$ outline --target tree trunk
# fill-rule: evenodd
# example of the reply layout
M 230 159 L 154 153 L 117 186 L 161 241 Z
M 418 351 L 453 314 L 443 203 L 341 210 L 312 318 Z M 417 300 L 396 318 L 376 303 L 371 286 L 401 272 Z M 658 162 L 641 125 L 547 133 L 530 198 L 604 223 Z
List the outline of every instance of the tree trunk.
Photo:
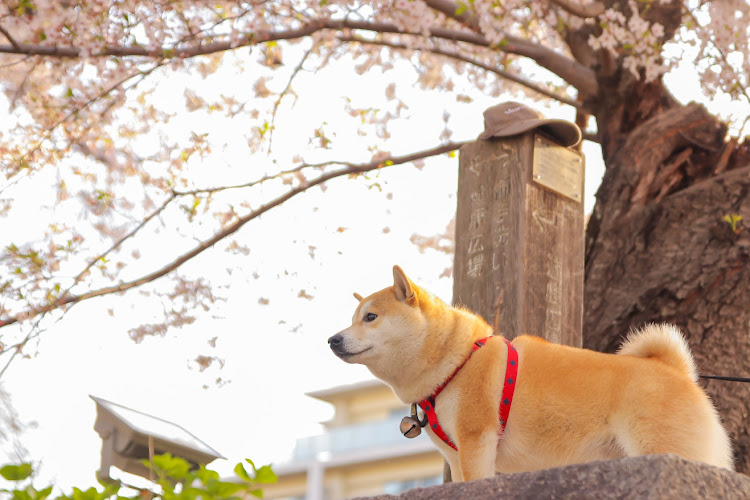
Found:
M 750 140 L 739 147 L 735 141 L 724 142 L 726 127 L 698 104 L 677 105 L 660 82 L 649 84 L 633 83 L 626 92 L 617 92 L 589 103 L 597 119 L 607 169 L 587 228 L 586 241 L 583 341 L 586 348 L 613 353 L 629 330 L 650 322 L 670 322 L 678 325 L 688 339 L 701 374 L 750 377 L 750 229 L 744 226 L 750 219 Z M 732 438 L 738 471 L 750 473 L 750 440 L 748 412 L 750 383 L 701 380 L 702 384 L 714 402 Z M 735 223 L 723 219 L 739 213 L 744 219 Z

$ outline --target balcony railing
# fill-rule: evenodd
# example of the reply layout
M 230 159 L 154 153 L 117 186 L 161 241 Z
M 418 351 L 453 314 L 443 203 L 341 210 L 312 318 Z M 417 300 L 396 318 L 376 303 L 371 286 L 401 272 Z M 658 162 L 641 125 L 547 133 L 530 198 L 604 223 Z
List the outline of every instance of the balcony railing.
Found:
M 402 416 L 392 416 L 386 420 L 340 427 L 332 429 L 324 434 L 297 440 L 292 459 L 296 461 L 317 457 L 322 453 L 329 453 L 333 455 L 338 453 L 389 445 L 402 444 L 408 440 L 398 431 Z M 420 435 L 417 440 L 427 439 L 424 435 Z

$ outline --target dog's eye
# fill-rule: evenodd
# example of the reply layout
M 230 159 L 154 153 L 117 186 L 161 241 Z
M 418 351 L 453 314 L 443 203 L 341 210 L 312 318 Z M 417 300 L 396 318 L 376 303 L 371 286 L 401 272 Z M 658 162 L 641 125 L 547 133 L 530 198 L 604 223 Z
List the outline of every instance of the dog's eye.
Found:
M 367 313 L 364 317 L 364 321 L 367 322 L 371 322 L 375 320 L 377 318 L 377 314 L 371 313 Z

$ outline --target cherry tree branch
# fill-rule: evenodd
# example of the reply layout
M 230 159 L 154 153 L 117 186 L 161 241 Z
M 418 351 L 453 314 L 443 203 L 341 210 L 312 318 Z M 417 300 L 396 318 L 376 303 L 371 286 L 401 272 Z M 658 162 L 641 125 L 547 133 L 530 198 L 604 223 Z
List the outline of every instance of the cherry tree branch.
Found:
M 478 19 L 470 9 L 459 9 L 458 5 L 450 0 L 425 0 L 426 4 L 433 9 L 442 13 L 448 17 L 453 19 L 470 28 L 475 31 L 478 31 Z M 566 11 L 579 17 L 586 18 L 591 18 L 600 16 L 607 9 L 601 1 L 593 0 L 585 3 L 581 3 L 576 0 L 549 0 L 547 1 L 554 4 Z
M 74 278 L 73 282 L 62 295 L 66 295 L 85 275 L 97 262 L 103 259 L 112 252 L 118 248 L 127 240 L 131 238 L 155 217 L 162 213 L 173 200 L 178 196 L 176 193 L 172 193 L 160 206 L 145 218 L 133 229 L 114 243 L 106 250 L 96 257 L 90 260 L 87 266 Z
M 258 32 L 248 34 L 235 41 L 210 42 L 186 47 L 163 48 L 153 51 L 141 46 L 108 46 L 95 53 L 87 54 L 89 57 L 130 56 L 169 58 L 186 58 L 231 50 L 238 47 L 254 45 L 270 41 L 299 39 L 323 30 L 333 30 L 352 29 L 383 33 L 420 35 L 416 33 L 407 33 L 391 23 L 362 21 L 349 19 L 319 19 L 308 22 L 290 30 Z M 559 76 L 583 93 L 595 96 L 598 92 L 598 84 L 593 70 L 562 54 L 543 46 L 518 37 L 507 35 L 502 45 L 502 51 L 530 58 L 538 64 Z M 78 47 L 69 47 L 21 44 L 17 47 L 10 45 L 0 45 L 0 53 L 11 53 L 66 58 L 81 58 L 82 49 Z M 460 41 L 483 47 L 495 49 L 483 35 L 470 31 L 433 27 L 428 34 L 433 37 L 455 41 Z
M 588 95 L 598 95 L 598 84 L 594 72 L 590 69 L 576 61 L 543 46 L 518 37 L 506 34 L 503 44 L 500 48 L 505 52 L 528 57 L 541 66 L 561 77 L 578 90 Z M 458 5 L 450 0 L 424 0 L 428 6 L 459 22 L 473 31 L 478 38 L 472 41 L 468 40 L 462 40 L 477 45 L 490 46 L 486 39 L 480 34 L 478 19 L 469 8 L 459 10 Z M 559 4 L 570 4 L 570 0 L 549 0 Z
M 355 36 L 340 36 L 336 39 L 346 42 L 356 42 L 365 44 L 378 45 L 384 46 L 400 50 L 415 50 L 424 51 L 465 62 L 530 89 L 545 96 L 576 108 L 583 108 L 583 103 L 557 94 L 535 83 L 506 71 L 472 59 L 466 56 L 456 53 L 437 48 L 414 48 L 393 42 L 388 42 L 381 40 L 370 40 Z
M 20 50 L 20 46 L 17 42 L 6 29 L 1 26 L 0 27 L 0 31 L 12 45 L 15 48 Z
M 479 32 L 478 23 L 478 19 L 473 14 L 473 9 L 463 9 L 459 10 L 458 5 L 450 0 L 425 0 L 425 4 L 434 10 L 442 13 L 448 17 L 457 21 L 474 31 Z
M 288 80 L 285 88 L 279 95 L 273 107 L 271 120 L 270 122 L 268 151 L 270 152 L 272 148 L 274 129 L 275 131 L 275 123 L 279 107 L 283 99 L 291 90 L 292 83 L 301 70 L 305 62 L 312 52 L 313 48 L 306 50 L 300 61 L 295 68 Z
M 32 56 L 26 56 L 15 61 L 0 65 L 0 69 L 5 68 L 6 68 L 19 64 L 23 63 L 29 60 Z
M 31 318 L 93 298 L 127 291 L 157 280 L 173 271 L 200 254 L 236 232 L 249 222 L 311 188 L 336 178 L 370 171 L 410 162 L 455 151 L 467 142 L 451 142 L 434 148 L 402 156 L 393 156 L 361 164 L 349 164 L 344 167 L 321 174 L 316 178 L 303 183 L 245 215 L 210 238 L 199 243 L 196 247 L 181 255 L 163 267 L 133 280 L 75 295 L 66 294 L 46 305 L 28 310 L 10 317 L 0 318 L 0 328 L 15 324 L 22 320 Z M 180 195 L 193 194 L 185 192 L 175 194 Z M 221 189 L 215 187 L 214 191 Z
M 200 43 L 198 38 L 195 45 L 184 47 L 177 46 L 160 48 L 156 50 L 150 50 L 142 45 L 122 46 L 115 45 L 107 46 L 96 52 L 89 53 L 85 55 L 95 58 L 115 56 L 119 57 L 178 58 L 186 58 L 223 52 L 240 47 L 259 44 L 271 41 L 288 40 L 293 40 L 309 36 L 319 31 L 329 29 L 360 29 L 372 31 L 396 33 L 401 32 L 396 26 L 388 23 L 372 23 L 346 19 L 342 20 L 318 19 L 303 24 L 296 28 L 280 31 L 260 31 L 247 34 L 234 41 L 227 40 L 215 42 Z M 75 46 L 61 46 L 18 44 L 18 47 L 5 45 L 0 45 L 0 53 L 36 55 L 63 58 L 78 58 L 82 56 L 83 49 Z
M 527 57 L 533 60 L 538 64 L 565 80 L 581 93 L 588 95 L 597 95 L 599 91 L 598 83 L 594 71 L 589 68 L 570 58 L 541 45 L 516 37 L 508 35 L 505 39 L 505 43 L 501 47 L 503 51 L 510 53 Z
M 166 63 L 159 61 L 149 69 L 137 71 L 123 78 L 87 101 L 80 106 L 67 113 L 66 115 L 44 131 L 41 138 L 17 160 L 17 163 L 21 163 L 30 156 L 41 148 L 44 143 L 49 139 L 54 131 L 61 125 L 77 115 L 96 102 L 105 97 L 132 79 L 141 76 L 141 81 L 154 71 Z
M 30 77 L 40 63 L 38 59 L 32 63 L 30 68 L 25 73 L 23 78 L 17 87 L 10 101 L 10 109 L 13 110 L 16 106 L 17 101 L 24 91 Z M 27 56 L 21 60 L 25 60 L 32 56 Z
M 12 354 L 0 371 L 0 379 L 26 344 L 35 338 L 39 337 L 45 330 L 40 327 L 42 319 L 51 311 L 65 307 L 62 315 L 56 318 L 55 322 L 59 322 L 65 315 L 78 301 L 55 307 L 49 307 L 41 310 L 34 316 L 38 316 L 28 334 L 19 342 L 0 351 L 0 356 L 12 350 Z M 144 219 L 132 230 L 127 234 L 121 238 L 105 251 L 96 257 L 90 260 L 89 264 L 75 277 L 72 283 L 62 292 L 61 297 L 67 296 L 71 290 L 99 260 L 104 258 L 143 228 L 147 223 L 162 212 L 178 195 L 172 192 L 172 195 L 166 199 L 162 205 Z M 0 327 L 6 326 L 1 320 Z
M 41 335 L 47 328 L 40 328 L 41 321 L 46 313 L 44 313 L 38 318 L 37 318 L 28 334 L 20 341 L 15 344 L 8 346 L 7 345 L 3 351 L 0 351 L 0 357 L 1 357 L 10 351 L 11 354 L 0 371 L 0 380 L 17 356 L 22 353 L 23 348 L 31 341 L 41 336 Z M 65 316 L 69 312 L 70 308 L 66 308 L 60 316 L 55 319 L 54 323 L 60 322 Z
M 345 162 L 332 161 L 316 164 L 303 163 L 293 168 L 281 171 L 274 174 L 266 175 L 256 180 L 240 184 L 215 187 L 199 188 L 186 191 L 173 191 L 176 196 L 192 196 L 200 194 L 212 194 L 217 192 L 238 189 L 244 189 L 259 185 L 270 180 L 281 178 L 298 173 L 306 169 L 316 168 L 320 169 L 332 165 L 340 165 L 353 168 L 356 164 Z

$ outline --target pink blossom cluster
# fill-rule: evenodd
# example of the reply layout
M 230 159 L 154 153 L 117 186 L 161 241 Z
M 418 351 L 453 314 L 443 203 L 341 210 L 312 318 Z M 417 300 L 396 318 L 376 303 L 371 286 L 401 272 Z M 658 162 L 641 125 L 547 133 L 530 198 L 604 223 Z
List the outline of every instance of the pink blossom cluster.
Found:
M 428 36 L 430 31 L 430 28 L 434 26 L 435 14 L 423 1 L 413 0 L 394 0 L 392 6 L 392 11 L 393 19 L 396 25 L 406 32 L 417 33 Z
M 550 8 L 550 2 L 542 0 L 509 0 L 502 2 L 490 0 L 476 0 L 470 4 L 478 20 L 480 30 L 492 46 L 497 46 L 503 42 L 507 35 L 522 36 L 527 36 L 536 41 L 544 41 L 552 47 L 561 47 L 560 41 L 555 28 L 558 18 L 558 10 Z
M 702 86 L 710 96 L 720 92 L 725 92 L 735 99 L 740 98 L 750 102 L 748 91 L 750 84 L 750 58 L 748 42 L 750 38 L 750 3 L 746 0 L 723 0 L 719 2 L 709 2 L 689 11 L 686 15 L 686 23 L 690 23 L 692 30 L 684 30 L 679 34 L 680 40 L 697 45 L 696 65 L 703 70 L 700 73 Z
M 607 9 L 598 21 L 602 31 L 598 36 L 591 35 L 588 42 L 590 46 L 596 50 L 605 50 L 609 52 L 616 58 L 622 57 L 622 66 L 633 74 L 635 78 L 640 79 L 642 70 L 646 82 L 652 81 L 660 76 L 666 69 L 661 57 L 661 47 L 664 34 L 664 26 L 658 23 L 651 23 L 641 17 L 638 8 L 638 4 L 633 0 L 628 1 L 631 12 L 629 17 L 619 10 Z

